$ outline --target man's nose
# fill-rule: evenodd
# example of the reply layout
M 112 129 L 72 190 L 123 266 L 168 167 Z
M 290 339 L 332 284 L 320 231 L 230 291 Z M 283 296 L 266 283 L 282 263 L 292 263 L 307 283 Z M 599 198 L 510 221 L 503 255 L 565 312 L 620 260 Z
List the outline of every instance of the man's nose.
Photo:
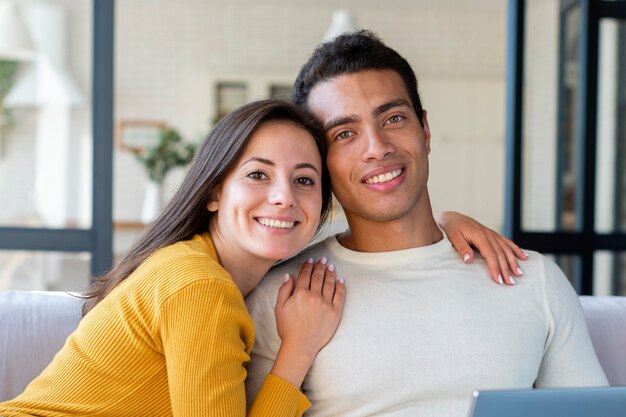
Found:
M 366 131 L 367 148 L 363 156 L 363 160 L 380 160 L 384 159 L 395 152 L 395 148 L 393 144 L 384 132 L 377 128 L 373 128 Z

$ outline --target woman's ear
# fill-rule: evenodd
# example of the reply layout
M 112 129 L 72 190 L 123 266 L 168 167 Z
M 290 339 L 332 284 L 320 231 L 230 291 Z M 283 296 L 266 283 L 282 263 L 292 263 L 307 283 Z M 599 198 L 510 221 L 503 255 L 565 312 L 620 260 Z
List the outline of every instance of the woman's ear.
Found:
M 207 206 L 207 210 L 211 212 L 217 212 L 219 207 L 218 201 L 216 199 L 208 202 Z

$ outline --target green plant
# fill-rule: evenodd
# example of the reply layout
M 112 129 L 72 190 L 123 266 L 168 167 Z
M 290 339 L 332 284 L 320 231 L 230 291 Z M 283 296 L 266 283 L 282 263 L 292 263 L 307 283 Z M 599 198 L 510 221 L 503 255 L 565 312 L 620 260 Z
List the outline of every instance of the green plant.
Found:
M 0 60 L 0 125 L 10 125 L 13 121 L 10 111 L 4 107 L 3 101 L 5 96 L 10 90 L 14 83 L 18 68 L 18 62 L 5 60 Z
M 185 143 L 178 132 L 172 129 L 163 129 L 160 133 L 159 142 L 154 146 L 141 150 L 134 150 L 133 152 L 138 160 L 144 167 L 150 179 L 159 184 L 163 182 L 168 172 L 175 167 L 187 165 L 192 159 L 198 145 L 191 143 Z

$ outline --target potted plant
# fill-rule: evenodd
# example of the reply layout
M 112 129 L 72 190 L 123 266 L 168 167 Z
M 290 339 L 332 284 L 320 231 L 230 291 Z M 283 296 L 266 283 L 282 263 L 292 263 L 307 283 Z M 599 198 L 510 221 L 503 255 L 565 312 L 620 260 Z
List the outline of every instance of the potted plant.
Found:
M 145 223 L 151 221 L 161 208 L 162 200 L 162 189 L 163 183 L 168 173 L 174 168 L 187 165 L 192 159 L 198 146 L 193 143 L 185 142 L 176 130 L 169 128 L 165 128 L 160 131 L 159 140 L 155 145 L 140 149 L 132 150 L 135 156 L 145 169 L 149 179 L 144 199 L 144 203 L 141 216 L 141 220 Z
M 0 60 L 0 155 L 2 155 L 2 129 L 13 124 L 13 119 L 9 109 L 4 107 L 4 98 L 13 86 L 17 72 L 19 62 L 6 60 Z

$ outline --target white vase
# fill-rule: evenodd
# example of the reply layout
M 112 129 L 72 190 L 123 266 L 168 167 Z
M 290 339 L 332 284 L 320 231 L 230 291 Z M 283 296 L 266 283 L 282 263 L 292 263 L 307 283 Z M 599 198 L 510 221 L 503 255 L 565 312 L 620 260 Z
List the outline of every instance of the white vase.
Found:
M 162 204 L 162 196 L 163 192 L 161 184 L 153 181 L 149 181 L 146 186 L 144 197 L 143 205 L 141 215 L 141 221 L 146 224 L 151 222 L 156 216 L 159 212 L 161 208 Z

